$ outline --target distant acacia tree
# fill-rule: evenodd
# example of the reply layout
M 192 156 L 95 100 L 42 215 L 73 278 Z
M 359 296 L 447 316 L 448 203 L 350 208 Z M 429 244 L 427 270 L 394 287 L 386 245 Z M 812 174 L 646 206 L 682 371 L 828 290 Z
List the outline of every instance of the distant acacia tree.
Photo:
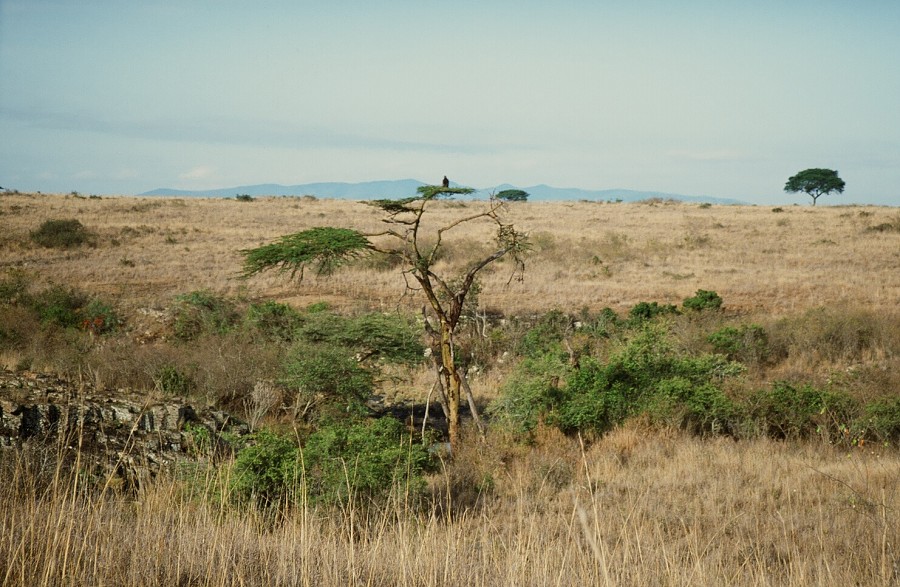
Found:
M 383 211 L 388 230 L 369 234 L 346 228 L 320 227 L 285 236 L 273 243 L 241 251 L 245 258 L 243 275 L 248 276 L 272 269 L 302 277 L 306 267 L 311 266 L 320 274 L 331 272 L 343 264 L 363 254 L 381 254 L 399 260 L 408 287 L 419 290 L 425 296 L 432 313 L 426 317 L 425 328 L 434 341 L 438 388 L 442 391 L 442 404 L 448 420 L 451 448 L 457 447 L 460 433 L 460 406 L 463 389 L 467 389 L 464 372 L 456 355 L 458 349 L 454 341 L 468 296 L 477 289 L 475 280 L 482 269 L 507 255 L 515 259 L 512 277 L 520 276 L 524 269 L 523 254 L 529 249 L 526 236 L 501 218 L 505 202 L 493 195 L 482 209 L 461 216 L 437 228 L 426 237 L 423 220 L 432 204 L 441 197 L 473 193 L 473 189 L 439 186 L 421 186 L 415 196 L 399 199 L 381 199 L 369 203 Z M 495 229 L 494 247 L 484 256 L 472 258 L 460 274 L 438 274 L 435 266 L 446 245 L 444 236 L 461 225 L 484 221 Z
M 496 194 L 496 198 L 501 200 L 510 201 L 527 201 L 529 194 L 525 191 L 518 189 L 506 189 L 508 190 L 503 190 Z
M 812 204 L 814 207 L 819 196 L 828 194 L 832 192 L 843 193 L 845 186 L 845 182 L 838 176 L 838 172 L 834 170 L 817 168 L 812 168 L 800 172 L 789 178 L 785 186 L 784 191 L 791 193 L 802 192 L 806 193 L 812 197 Z

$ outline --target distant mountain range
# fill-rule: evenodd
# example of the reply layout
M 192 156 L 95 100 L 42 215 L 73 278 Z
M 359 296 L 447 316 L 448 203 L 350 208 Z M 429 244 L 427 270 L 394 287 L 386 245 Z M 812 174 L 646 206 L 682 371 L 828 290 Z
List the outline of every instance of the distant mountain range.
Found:
M 262 184 L 196 191 L 161 188 L 139 194 L 141 196 L 220 197 L 233 197 L 237 195 L 262 196 L 296 196 L 311 195 L 322 198 L 367 200 L 381 198 L 399 198 L 414 195 L 419 187 L 427 184 L 413 179 L 352 183 L 330 182 L 294 185 Z M 705 196 L 694 196 L 660 192 L 621 189 L 589 190 L 574 188 L 558 188 L 542 184 L 528 187 L 522 187 L 503 184 L 488 188 L 477 188 L 472 197 L 487 198 L 491 193 L 509 189 L 521 189 L 528 193 L 530 201 L 574 201 L 583 200 L 622 201 L 629 202 L 656 198 L 695 202 L 704 202 L 720 204 L 741 204 L 738 200 Z

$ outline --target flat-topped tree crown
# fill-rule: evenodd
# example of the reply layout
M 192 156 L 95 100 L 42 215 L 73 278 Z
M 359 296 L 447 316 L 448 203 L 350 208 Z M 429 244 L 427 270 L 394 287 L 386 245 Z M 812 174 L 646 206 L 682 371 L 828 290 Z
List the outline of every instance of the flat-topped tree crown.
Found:
M 788 193 L 805 192 L 812 198 L 812 204 L 814 207 L 819 196 L 828 194 L 832 192 L 843 193 L 845 187 L 845 183 L 838 175 L 837 171 L 829 169 L 815 168 L 811 168 L 800 172 L 789 178 L 784 189 Z
M 368 238 L 356 230 L 330 227 L 316 227 L 295 234 L 284 236 L 273 243 L 252 249 L 247 249 L 240 251 L 245 257 L 243 276 L 248 277 L 273 268 L 281 273 L 289 272 L 292 279 L 299 273 L 301 281 L 305 268 L 310 265 L 315 266 L 317 274 L 321 275 L 330 273 L 342 265 L 358 257 L 373 247 Z

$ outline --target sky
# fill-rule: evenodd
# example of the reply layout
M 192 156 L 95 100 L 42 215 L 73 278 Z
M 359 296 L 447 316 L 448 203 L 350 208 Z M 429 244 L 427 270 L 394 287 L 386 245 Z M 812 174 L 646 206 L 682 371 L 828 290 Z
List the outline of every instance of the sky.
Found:
M 871 0 L 718 1 L 430 0 L 253 0 L 0 0 L 0 187 L 25 191 L 129 195 L 161 187 L 197 190 L 268 183 L 355 182 L 410 178 L 437 184 L 444 175 L 461 184 L 483 189 L 500 184 L 639 190 L 730 198 L 757 204 L 809 202 L 808 196 L 783 193 L 785 181 L 800 170 L 817 166 L 837 170 L 847 186 L 845 192 L 821 197 L 819 204 L 900 204 L 900 2 Z

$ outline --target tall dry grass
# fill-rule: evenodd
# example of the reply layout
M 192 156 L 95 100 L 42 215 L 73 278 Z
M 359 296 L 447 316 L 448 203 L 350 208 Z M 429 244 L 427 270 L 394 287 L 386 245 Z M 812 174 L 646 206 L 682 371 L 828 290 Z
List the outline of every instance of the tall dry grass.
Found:
M 433 500 L 424 508 L 396 501 L 374 508 L 359 504 L 329 510 L 297 505 L 273 512 L 226 506 L 227 471 L 159 478 L 136 495 L 122 495 L 56 464 L 60 455 L 38 450 L 0 451 L 0 585 L 900 585 L 900 458 L 895 450 L 759 440 L 699 439 L 630 424 L 587 446 L 544 429 L 533 446 L 523 446 L 492 432 L 485 444 L 468 444 L 430 481 Z M 779 361 L 748 365 L 747 388 L 785 379 L 850 389 L 856 397 L 883 397 L 900 384 L 900 316 L 895 307 L 900 295 L 900 215 L 895 209 L 874 207 L 729 207 L 659 202 L 630 204 L 572 202 L 512 204 L 507 212 L 518 227 L 531 233 L 534 246 L 524 281 L 507 285 L 510 269 L 502 263 L 485 275 L 481 307 L 511 315 L 612 307 L 621 313 L 641 300 L 677 304 L 700 288 L 719 292 L 728 312 L 715 321 L 763 324 Z M 273 197 L 254 201 L 115 198 L 0 194 L 0 269 L 19 268 L 37 287 L 56 282 L 108 299 L 125 315 L 127 332 L 100 339 L 42 331 L 23 349 L 6 350 L 0 364 L 15 364 L 21 359 L 81 378 L 93 388 L 153 387 L 153 375 L 160 365 L 175 365 L 193 377 L 207 400 L 224 404 L 248 394 L 276 368 L 278 352 L 234 333 L 179 347 L 168 345 L 163 323 L 176 295 L 202 288 L 234 298 L 262 298 L 302 305 L 325 299 L 339 310 L 420 308 L 422 301 L 406 293 L 398 270 L 367 259 L 330 277 L 293 283 L 273 274 L 240 281 L 241 250 L 311 226 L 340 225 L 375 231 L 382 227 L 377 210 L 356 202 Z M 63 251 L 39 248 L 28 237 L 46 219 L 76 218 L 96 235 L 95 245 Z M 390 374 L 389 395 L 422 397 L 431 384 L 432 372 L 422 367 Z M 461 229 L 441 263 L 458 266 L 491 237 L 474 226 Z M 702 349 L 713 324 L 685 315 L 674 324 L 676 338 L 686 349 Z M 470 379 L 478 401 L 491 400 L 512 365 L 500 364 Z M 435 226 L 479 206 L 475 202 L 442 202 L 436 207 Z M 4 309 L 3 318 L 24 332 L 40 330 L 35 318 L 14 306 Z
M 703 441 L 674 434 L 652 433 L 634 426 L 617 430 L 589 448 L 548 433 L 527 459 L 516 459 L 491 471 L 493 482 L 471 507 L 437 502 L 433 507 L 413 508 L 399 499 L 374 509 L 355 504 L 325 511 L 300 504 L 273 513 L 224 506 L 221 497 L 227 490 L 227 476 L 199 475 L 187 486 L 183 476 L 158 480 L 135 497 L 87 490 L 78 477 L 57 469 L 38 482 L 35 472 L 8 451 L 0 452 L 4 474 L 0 483 L 0 586 L 141 585 L 388 585 L 392 586 L 549 585 L 861 585 L 888 586 L 900 583 L 900 457 L 894 452 L 850 451 L 762 440 L 738 443 L 728 440 Z M 431 480 L 437 496 L 453 470 Z

